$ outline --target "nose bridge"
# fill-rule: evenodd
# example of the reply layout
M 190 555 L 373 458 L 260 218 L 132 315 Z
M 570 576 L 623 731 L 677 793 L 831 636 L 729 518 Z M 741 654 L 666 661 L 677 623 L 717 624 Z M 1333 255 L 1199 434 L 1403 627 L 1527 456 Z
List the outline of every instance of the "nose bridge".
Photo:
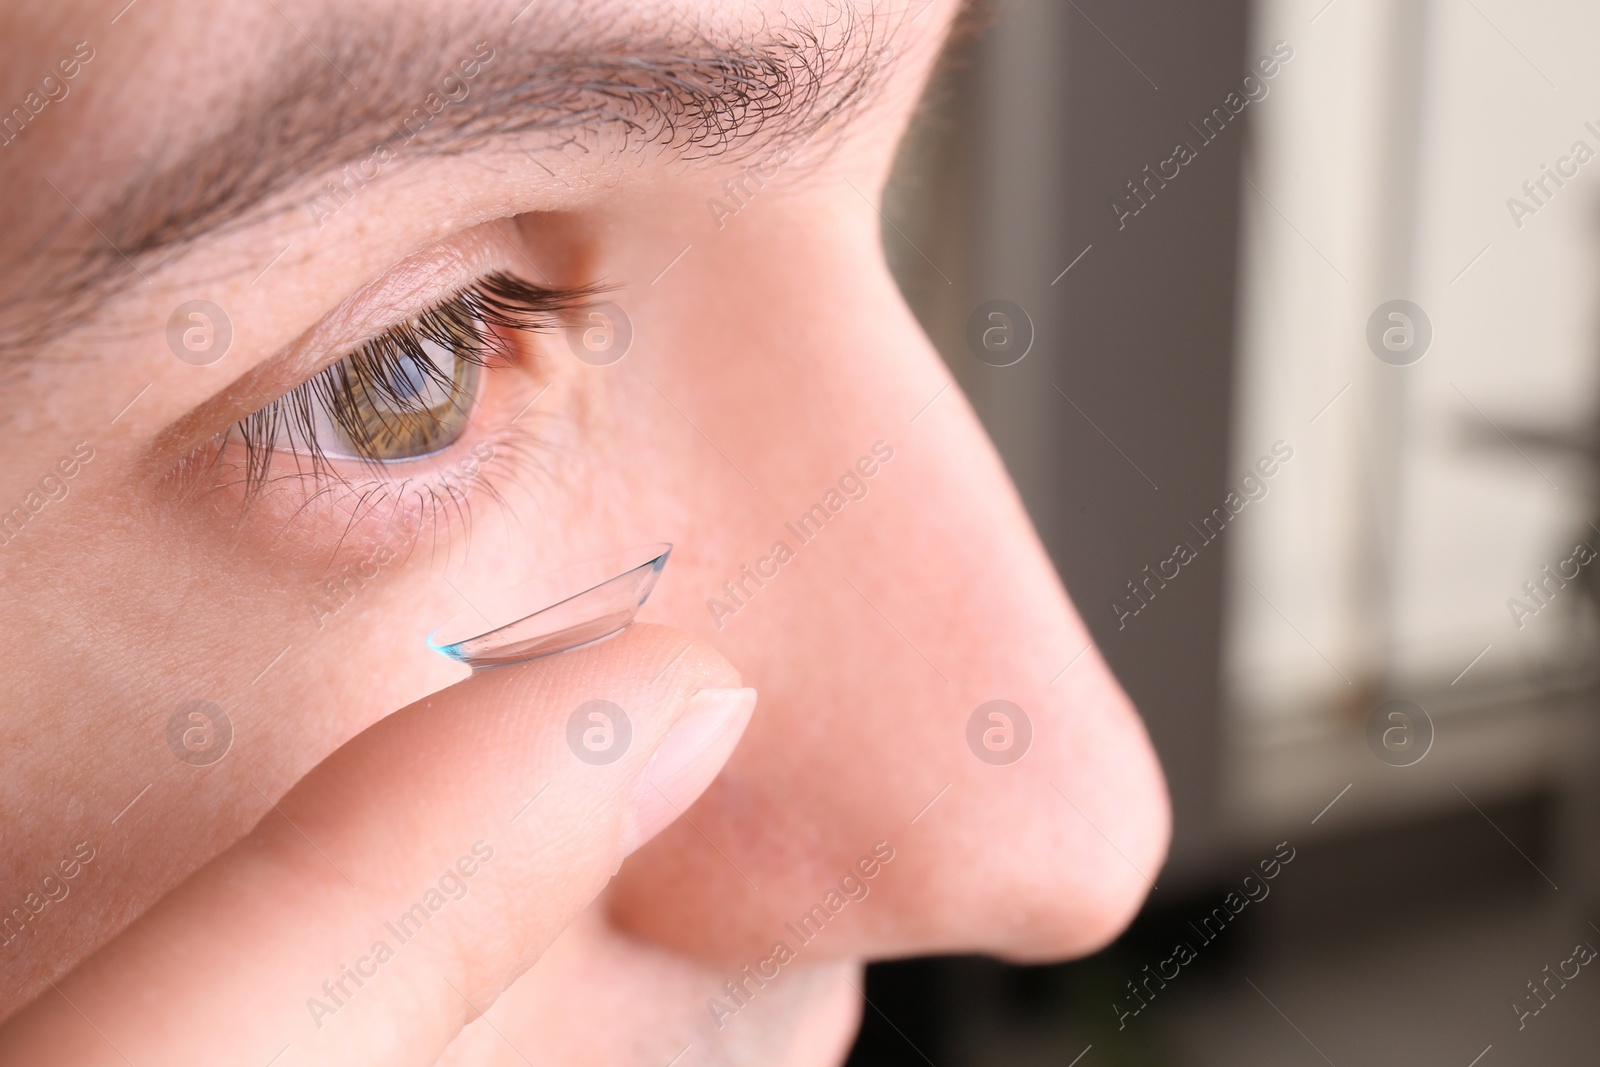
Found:
M 840 351 L 870 351 L 871 360 L 836 359 L 832 370 L 856 392 L 894 451 L 893 462 L 885 465 L 880 505 L 861 539 L 861 551 L 872 554 L 914 616 L 906 625 L 923 630 L 946 659 L 941 669 L 952 690 L 1031 686 L 1056 655 L 1079 651 L 1087 639 L 1041 547 L 1002 462 L 957 383 L 904 304 L 880 260 L 862 268 L 853 283 L 854 299 L 840 299 L 835 329 L 856 344 Z
M 786 521 L 778 532 L 800 552 L 825 556 L 844 581 L 812 596 L 836 601 L 824 639 L 842 645 L 888 626 L 895 651 L 876 671 L 903 673 L 906 684 L 929 685 L 925 698 L 957 707 L 974 696 L 1026 693 L 1043 686 L 1088 640 L 1066 598 L 998 455 L 951 374 L 908 310 L 875 244 L 876 219 L 779 238 L 785 257 L 773 258 L 767 237 L 736 254 L 771 266 L 748 275 L 759 296 L 740 309 L 703 373 L 720 375 L 737 407 L 738 437 L 762 486 L 762 512 L 776 506 Z M 1083 674 L 1103 670 L 1097 657 L 1088 657 Z
M 1148 890 L 1166 847 L 1167 819 L 1161 776 L 1137 716 L 1093 644 L 1049 563 L 989 442 L 963 399 L 953 388 L 905 432 L 872 529 L 852 546 L 855 566 L 867 568 L 851 589 L 861 600 L 840 613 L 837 644 L 874 647 L 880 656 L 875 675 L 855 675 L 856 699 L 870 693 L 872 712 L 884 717 L 877 750 L 904 784 L 902 792 L 866 785 L 858 799 L 885 812 L 904 846 L 900 882 L 886 892 L 899 913 L 871 933 L 878 951 L 982 950 L 1031 957 L 1084 952 L 1104 942 L 1125 922 Z
M 905 627 L 920 633 L 954 700 L 983 695 L 1021 694 L 1048 687 L 1054 660 L 1084 648 L 1087 638 L 1034 534 L 1005 470 L 958 388 L 952 384 L 902 435 L 893 482 L 886 485 L 879 530 L 870 542 L 887 585 L 907 616 Z
M 901 897 L 908 921 L 878 932 L 898 949 L 975 948 L 1027 955 L 1082 951 L 1111 937 L 1147 892 L 1167 844 L 1168 819 L 1161 775 L 1137 715 L 1093 644 L 1033 529 L 1004 465 L 959 387 L 906 308 L 881 262 L 859 272 L 848 295 L 839 293 L 837 328 L 853 339 L 873 338 L 872 362 L 834 367 L 883 423 L 896 452 L 874 491 L 876 507 L 850 542 L 848 564 L 859 569 L 835 640 L 842 646 L 869 644 L 882 654 L 876 675 L 854 676 L 879 698 L 906 793 L 866 788 L 860 800 L 904 809 L 902 883 L 888 895 Z M 910 885 L 911 870 L 939 891 Z M 924 818 L 918 813 L 947 786 L 948 790 Z
M 744 266 L 748 300 L 709 321 L 690 310 L 681 322 L 703 342 L 688 367 L 721 401 L 689 412 L 743 470 L 738 484 L 719 456 L 707 467 L 749 509 L 737 535 L 719 534 L 738 560 L 738 578 L 722 583 L 735 564 L 718 558 L 706 583 L 732 584 L 714 640 L 761 693 L 760 709 L 732 764 L 694 817 L 698 830 L 669 831 L 661 851 L 641 854 L 617 896 L 628 924 L 670 943 L 739 952 L 766 944 L 864 852 L 881 839 L 897 856 L 829 938 L 806 951 L 833 956 L 975 950 L 1025 955 L 1069 954 L 1103 943 L 1137 906 L 1166 844 L 1166 817 L 1160 777 L 1142 729 L 1062 590 L 999 458 L 946 367 L 908 311 L 867 235 L 877 228 L 871 218 L 783 242 L 784 259 L 774 259 L 769 242 L 726 251 Z M 686 870 L 708 894 L 660 894 L 660 878 Z M 784 542 L 793 558 L 773 560 L 773 542 Z M 704 910 L 707 898 L 721 903 L 716 922 Z

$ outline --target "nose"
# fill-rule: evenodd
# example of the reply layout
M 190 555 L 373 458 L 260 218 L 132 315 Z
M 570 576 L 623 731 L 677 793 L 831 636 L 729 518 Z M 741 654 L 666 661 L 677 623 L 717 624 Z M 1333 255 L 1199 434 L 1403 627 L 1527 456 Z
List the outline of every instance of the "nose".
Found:
M 700 532 L 718 551 L 686 558 L 676 607 L 731 659 L 760 694 L 758 712 L 730 766 L 681 822 L 624 865 L 612 897 L 613 918 L 626 928 L 691 953 L 741 960 L 771 959 L 777 943 L 815 959 L 977 950 L 1029 960 L 1092 952 L 1122 929 L 1153 885 L 1168 842 L 1169 814 L 1162 776 L 1138 716 L 1101 659 L 1047 559 L 992 445 L 902 301 L 871 239 L 877 221 L 838 204 L 836 224 L 799 235 L 751 229 L 710 250 L 697 269 L 747 280 L 736 301 L 707 279 L 687 279 L 683 291 L 716 293 L 716 306 L 676 316 L 695 356 L 678 374 L 714 376 L 719 385 L 717 444 L 756 488 L 739 518 Z M 781 238 L 782 264 L 751 275 L 749 262 L 771 262 Z

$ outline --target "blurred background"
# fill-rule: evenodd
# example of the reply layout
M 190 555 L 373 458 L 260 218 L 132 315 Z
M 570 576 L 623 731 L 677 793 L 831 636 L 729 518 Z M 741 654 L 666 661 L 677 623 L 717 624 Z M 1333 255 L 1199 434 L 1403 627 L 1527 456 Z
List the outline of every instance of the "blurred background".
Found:
M 1064 965 L 1022 968 L 975 957 L 875 965 L 853 1065 L 1500 1065 L 1596 1063 L 1600 1039 L 1600 972 L 1577 946 L 1600 946 L 1600 760 L 1596 732 L 1596 461 L 1600 454 L 1600 63 L 1600 6 L 1565 0 L 990 0 L 953 45 L 898 163 L 885 211 L 884 241 L 908 299 L 983 418 L 1099 647 L 1143 713 L 1170 778 L 1176 821 L 1173 856 L 1134 927 L 1098 956 Z M 1234 919 L 1225 901 L 1274 854 L 1294 856 Z M 973 341 L 991 323 L 1032 342 L 1018 363 Z

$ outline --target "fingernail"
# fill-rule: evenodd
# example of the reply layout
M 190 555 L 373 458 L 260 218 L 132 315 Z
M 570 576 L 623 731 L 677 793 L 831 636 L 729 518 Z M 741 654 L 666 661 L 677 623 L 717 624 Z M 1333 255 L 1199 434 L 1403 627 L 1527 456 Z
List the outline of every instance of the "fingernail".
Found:
M 713 781 L 737 745 L 753 713 L 757 696 L 754 688 L 709 688 L 698 691 L 689 699 L 686 712 L 670 729 L 651 758 L 645 772 L 635 786 L 624 823 L 622 844 L 624 855 L 631 854 L 681 815 Z

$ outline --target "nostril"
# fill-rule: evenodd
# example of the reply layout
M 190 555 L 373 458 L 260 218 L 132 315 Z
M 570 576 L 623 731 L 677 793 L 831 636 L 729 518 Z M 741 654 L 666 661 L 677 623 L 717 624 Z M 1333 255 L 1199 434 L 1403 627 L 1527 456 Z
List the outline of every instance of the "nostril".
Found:
M 996 931 L 995 951 L 1014 959 L 1034 962 L 1090 955 L 1115 940 L 1158 886 L 1171 835 L 1170 803 L 1162 772 L 1139 718 L 1108 674 L 1098 681 L 1099 700 L 1073 711 L 1085 728 L 1052 736 L 1047 726 L 1035 742 L 1035 751 L 1018 769 L 1035 760 L 1029 800 L 1015 795 L 1009 805 L 1016 810 L 1035 812 L 1020 829 L 1028 848 L 1026 858 L 1010 870 L 1017 880 L 1000 894 L 999 904 L 1010 894 L 1018 920 L 1014 926 Z

